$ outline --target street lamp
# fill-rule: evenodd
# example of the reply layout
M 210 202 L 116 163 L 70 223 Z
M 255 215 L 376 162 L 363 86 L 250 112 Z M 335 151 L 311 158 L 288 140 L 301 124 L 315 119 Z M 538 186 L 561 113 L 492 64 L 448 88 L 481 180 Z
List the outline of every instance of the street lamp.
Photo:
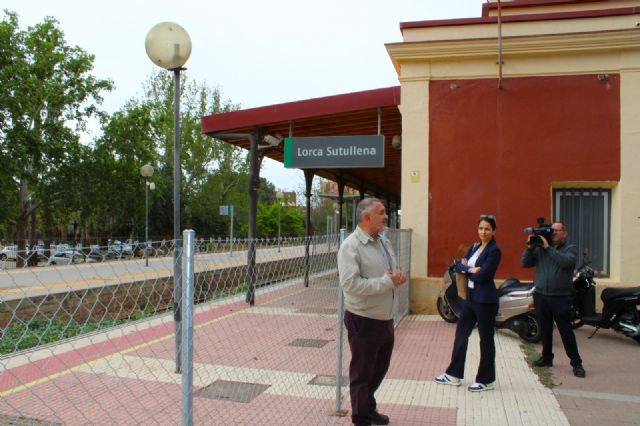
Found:
M 281 201 L 284 196 L 283 192 L 279 190 L 276 192 L 276 196 L 278 205 L 278 237 L 277 235 L 278 241 L 278 252 L 282 251 L 281 250 Z
M 149 266 L 148 258 L 149 244 L 149 236 L 148 227 L 149 217 L 148 213 L 149 209 L 148 204 L 148 190 L 155 190 L 155 185 L 153 182 L 149 182 L 149 178 L 153 177 L 154 169 L 150 164 L 146 164 L 141 167 L 140 172 L 141 176 L 145 178 L 145 266 Z
M 173 196 L 174 246 L 173 255 L 174 305 L 176 364 L 176 373 L 181 372 L 181 324 L 180 301 L 182 289 L 181 282 L 180 199 L 180 181 L 181 177 L 180 156 L 180 127 L 179 123 L 180 73 L 191 53 L 191 40 L 186 30 L 179 25 L 171 22 L 162 22 L 152 27 L 145 39 L 145 51 L 153 63 L 174 73 L 174 135 L 173 158 Z

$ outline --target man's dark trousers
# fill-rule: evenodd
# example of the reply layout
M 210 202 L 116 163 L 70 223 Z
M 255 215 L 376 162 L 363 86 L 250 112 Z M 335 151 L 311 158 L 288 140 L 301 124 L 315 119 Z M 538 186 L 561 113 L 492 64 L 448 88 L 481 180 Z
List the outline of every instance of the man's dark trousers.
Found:
M 352 406 L 352 423 L 357 424 L 371 424 L 371 415 L 376 409 L 376 402 L 374 395 L 388 371 L 394 344 L 394 331 L 393 320 L 377 320 L 364 317 L 345 311 L 344 323 L 347 330 L 349 344 L 352 356 L 349 368 L 351 406 Z
M 539 321 L 543 347 L 542 358 L 548 361 L 552 360 L 554 356 L 552 347 L 553 327 L 554 318 L 558 328 L 566 353 L 570 360 L 572 366 L 583 364 L 578 351 L 575 335 L 571 326 L 570 317 L 570 310 L 571 296 L 549 296 L 534 292 L 534 299 L 536 314 Z

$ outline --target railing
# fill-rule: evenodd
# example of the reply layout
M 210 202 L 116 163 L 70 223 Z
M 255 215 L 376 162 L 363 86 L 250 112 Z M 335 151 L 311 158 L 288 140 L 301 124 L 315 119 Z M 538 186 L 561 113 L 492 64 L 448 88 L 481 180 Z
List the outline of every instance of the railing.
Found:
M 182 338 L 192 336 L 191 343 L 182 343 L 182 362 L 191 362 L 191 382 L 183 366 L 181 374 L 175 374 L 175 329 L 171 245 L 165 242 L 166 252 L 162 254 L 155 244 L 146 267 L 144 256 L 123 256 L 100 261 L 0 270 L 0 424 L 21 421 L 43 424 L 187 424 L 190 420 L 202 424 L 338 424 L 326 413 L 336 402 L 336 350 L 340 325 L 337 321 L 339 288 L 336 267 L 338 235 L 312 237 L 306 261 L 306 239 L 256 240 L 255 277 L 255 306 L 244 303 L 248 280 L 247 241 L 200 243 L 194 235 L 191 250 L 184 248 L 183 262 L 193 261 L 193 268 L 183 268 L 183 290 L 191 291 L 186 299 L 195 302 L 191 311 L 182 310 Z M 410 232 L 396 231 L 389 233 L 403 269 L 408 272 Z M 181 402 L 185 396 L 194 409 L 186 410 Z M 342 365 L 346 366 L 348 354 L 341 354 Z M 306 272 L 309 277 L 308 287 L 303 286 Z M 404 296 L 408 310 L 408 287 Z

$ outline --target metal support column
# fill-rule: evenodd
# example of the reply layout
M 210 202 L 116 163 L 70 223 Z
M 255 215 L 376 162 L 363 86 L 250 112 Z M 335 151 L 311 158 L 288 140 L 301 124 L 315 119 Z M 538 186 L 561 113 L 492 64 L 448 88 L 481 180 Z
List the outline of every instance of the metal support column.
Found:
M 184 246 L 184 253 L 182 257 L 183 284 L 182 297 L 183 318 L 182 319 L 182 347 L 183 353 L 181 366 L 182 372 L 182 426 L 191 426 L 193 423 L 193 318 L 194 296 L 194 271 L 195 249 L 195 231 L 191 230 L 185 230 L 183 234 Z
M 343 227 L 343 213 L 344 197 L 345 181 L 343 177 L 339 177 L 337 181 L 338 187 L 338 193 L 339 215 L 339 222 L 338 229 L 342 229 Z
M 181 67 L 174 70 L 174 135 L 173 158 L 173 234 L 174 238 L 173 255 L 174 311 L 175 341 L 176 362 L 175 367 L 176 373 L 181 373 L 181 310 L 180 312 L 182 290 L 181 285 L 181 266 L 182 244 L 180 232 L 181 223 L 180 210 L 180 196 L 181 174 L 180 149 L 180 105 L 179 101 L 180 95 L 180 75 Z
M 304 171 L 306 190 L 305 188 L 306 206 L 306 231 L 305 246 L 304 269 L 304 286 L 309 287 L 309 281 L 310 259 L 309 251 L 311 235 L 311 198 L 312 184 L 315 173 L 315 171 L 310 169 L 305 169 Z
M 256 252 L 255 240 L 256 238 L 256 228 L 257 206 L 258 197 L 260 164 L 264 154 L 258 150 L 258 142 L 261 137 L 261 131 L 257 128 L 250 137 L 251 149 L 251 164 L 248 188 L 250 201 L 249 207 L 248 239 L 247 264 L 247 281 L 248 287 L 246 297 L 246 302 L 253 306 L 255 303 L 255 292 L 256 278 L 255 274 Z
M 335 411 L 336 415 L 341 412 L 342 398 L 342 361 L 343 357 L 344 325 L 343 326 L 344 318 L 344 295 L 342 287 L 339 285 L 338 314 L 338 321 L 337 325 L 338 331 L 337 342 L 336 365 L 336 390 Z M 343 243 L 346 235 L 345 229 L 340 229 L 340 246 Z

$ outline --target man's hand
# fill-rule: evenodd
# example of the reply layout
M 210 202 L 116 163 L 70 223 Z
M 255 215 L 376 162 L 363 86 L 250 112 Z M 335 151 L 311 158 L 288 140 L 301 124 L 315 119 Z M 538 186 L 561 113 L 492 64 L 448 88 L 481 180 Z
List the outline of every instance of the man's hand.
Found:
M 534 235 L 530 234 L 528 236 L 526 244 L 529 249 L 533 248 L 533 246 L 531 240 L 532 239 Z
M 393 284 L 394 287 L 397 287 L 401 286 L 406 283 L 407 279 L 406 275 L 404 272 L 400 271 L 394 272 L 389 268 L 388 270 L 387 268 L 387 274 L 391 280 Z
M 545 250 L 549 247 L 550 247 L 549 243 L 545 237 L 540 237 L 542 241 L 542 246 Z

